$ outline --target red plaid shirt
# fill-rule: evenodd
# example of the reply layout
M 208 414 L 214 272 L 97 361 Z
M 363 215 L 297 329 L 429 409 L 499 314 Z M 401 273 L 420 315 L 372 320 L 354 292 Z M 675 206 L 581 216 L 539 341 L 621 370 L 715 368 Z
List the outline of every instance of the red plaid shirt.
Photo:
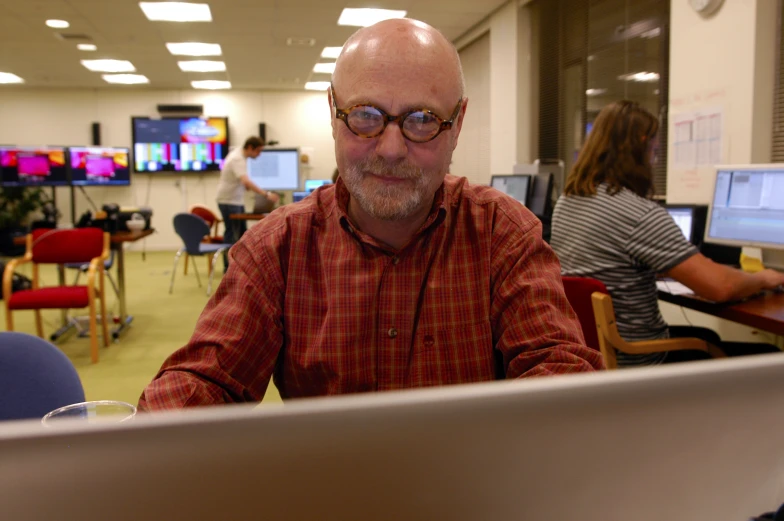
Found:
M 580 326 L 564 295 L 557 258 L 541 237 L 541 223 L 519 203 L 487 187 L 469 185 L 465 179 L 448 175 L 422 228 L 405 248 L 396 252 L 357 229 L 346 214 L 349 194 L 342 182 L 320 189 L 300 203 L 281 208 L 256 225 L 231 249 L 230 269 L 202 314 L 190 342 L 171 356 L 140 398 L 140 409 L 159 409 L 232 402 L 261 401 L 271 376 L 283 398 L 288 398 L 442 385 L 593 370 L 603 367 L 600 352 L 585 347 Z

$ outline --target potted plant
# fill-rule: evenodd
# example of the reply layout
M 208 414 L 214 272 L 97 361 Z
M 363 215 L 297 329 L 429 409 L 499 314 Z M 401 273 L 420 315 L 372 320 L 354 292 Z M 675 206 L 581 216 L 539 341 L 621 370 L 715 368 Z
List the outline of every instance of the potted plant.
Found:
M 0 192 L 0 254 L 11 256 L 16 256 L 24 253 L 24 246 L 13 246 L 14 237 L 25 234 L 29 230 L 31 214 L 42 209 L 50 200 L 41 188 L 11 187 L 4 187 Z

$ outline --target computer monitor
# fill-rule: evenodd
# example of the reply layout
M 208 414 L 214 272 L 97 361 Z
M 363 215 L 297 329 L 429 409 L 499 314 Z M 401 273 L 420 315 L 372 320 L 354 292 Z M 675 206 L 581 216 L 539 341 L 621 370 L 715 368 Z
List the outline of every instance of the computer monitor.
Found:
M 305 192 L 311 192 L 324 185 L 332 184 L 332 180 L 312 179 L 305 179 Z
M 506 194 L 515 199 L 524 205 L 528 205 L 529 190 L 531 183 L 531 175 L 514 174 L 512 175 L 492 175 L 490 186 Z
M 768 164 L 766 165 L 730 165 L 717 167 L 713 200 L 710 210 L 705 235 L 705 242 L 738 246 L 750 246 L 784 250 L 784 164 Z
M 311 192 L 306 192 L 308 191 L 302 192 L 297 191 L 293 192 L 292 197 L 293 202 L 298 202 L 302 200 L 309 195 L 310 195 Z
M 668 213 L 681 230 L 686 240 L 697 246 L 702 244 L 706 223 L 708 206 L 704 205 L 689 205 L 667 204 L 664 206 Z
M 529 204 L 528 206 L 532 213 L 541 219 L 549 215 L 551 211 L 552 199 L 552 195 L 553 177 L 552 173 L 537 174 L 532 177 L 533 185 L 529 199 Z
M 68 170 L 66 162 L 66 150 L 62 147 L 0 147 L 0 184 L 7 187 L 54 186 L 65 186 L 69 184 Z
M 265 148 L 257 158 L 247 158 L 247 170 L 249 178 L 256 184 L 266 190 L 296 190 L 300 189 L 299 166 L 299 148 L 281 148 L 275 149 Z
M 147 173 L 164 172 L 196 172 L 219 171 L 223 166 L 229 147 L 229 132 L 228 119 L 224 117 L 213 117 L 197 118 L 193 117 L 152 119 L 145 117 L 132 117 L 132 136 L 134 152 L 134 171 Z
M 129 148 L 88 147 L 70 147 L 68 151 L 69 162 L 71 173 L 71 183 L 76 186 L 125 186 L 130 185 L 130 179 Z

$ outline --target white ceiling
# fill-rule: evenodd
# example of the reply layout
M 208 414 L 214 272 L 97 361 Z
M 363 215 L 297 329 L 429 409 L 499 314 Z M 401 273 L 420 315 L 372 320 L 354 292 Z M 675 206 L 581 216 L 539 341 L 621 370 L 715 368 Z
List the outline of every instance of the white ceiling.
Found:
M 25 86 L 85 88 L 129 88 L 109 85 L 101 79 L 101 74 L 88 71 L 80 63 L 80 59 L 111 58 L 129 60 L 136 66 L 137 72 L 150 78 L 149 88 L 176 89 L 190 88 L 190 81 L 200 79 L 231 80 L 234 89 L 302 89 L 306 81 L 328 80 L 329 76 L 313 74 L 312 70 L 324 46 L 340 46 L 357 28 L 337 26 L 337 20 L 343 7 L 378 7 L 407 10 L 409 17 L 420 19 L 439 29 L 453 41 L 507 0 L 381 0 L 377 3 L 360 0 L 198 0 L 209 3 L 213 18 L 212 23 L 173 23 L 148 21 L 135 0 L 0 0 L 0 71 L 13 73 L 25 79 Z M 166 42 L 198 41 L 221 44 L 227 68 L 226 73 L 186 73 L 179 70 L 176 61 L 193 58 L 172 56 L 165 47 Z M 96 52 L 77 51 L 76 44 L 83 41 L 65 41 L 57 37 L 58 32 L 85 35 L 99 48 Z M 314 47 L 288 46 L 285 41 L 290 37 L 315 39 Z M 65 19 L 72 25 L 67 29 L 57 30 L 45 26 L 46 19 Z

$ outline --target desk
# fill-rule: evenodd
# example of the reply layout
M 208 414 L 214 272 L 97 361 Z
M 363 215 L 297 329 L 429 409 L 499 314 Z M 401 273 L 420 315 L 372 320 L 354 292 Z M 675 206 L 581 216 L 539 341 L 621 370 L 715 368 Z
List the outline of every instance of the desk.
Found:
M 732 304 L 722 304 L 707 301 L 692 295 L 674 295 L 659 290 L 658 299 L 679 306 L 691 309 L 778 335 L 784 335 L 784 294 L 772 294 L 750 299 L 744 302 Z
M 230 219 L 235 220 L 243 220 L 247 221 L 252 220 L 260 220 L 270 214 L 266 213 L 256 214 L 254 213 L 240 213 L 236 214 L 229 214 Z

